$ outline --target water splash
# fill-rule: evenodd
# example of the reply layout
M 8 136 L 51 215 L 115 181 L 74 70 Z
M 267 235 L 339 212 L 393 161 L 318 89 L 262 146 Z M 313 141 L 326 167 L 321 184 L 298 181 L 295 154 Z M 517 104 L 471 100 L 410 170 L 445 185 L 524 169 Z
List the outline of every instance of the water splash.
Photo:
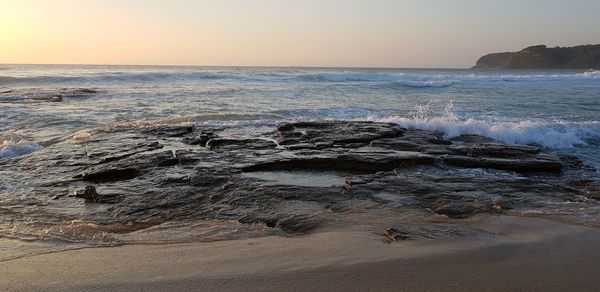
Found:
M 484 136 L 507 143 L 520 144 L 532 144 L 551 149 L 566 149 L 581 145 L 587 145 L 589 140 L 595 140 L 600 139 L 600 122 L 596 121 L 570 122 L 557 120 L 553 121 L 540 121 L 524 120 L 496 122 L 473 118 L 460 118 L 456 113 L 453 102 L 449 100 L 440 114 L 431 109 L 431 103 L 417 105 L 410 117 L 390 116 L 378 119 L 369 119 L 385 122 L 393 122 L 409 128 L 441 131 L 445 133 L 445 138 L 449 139 L 466 134 L 472 134 Z

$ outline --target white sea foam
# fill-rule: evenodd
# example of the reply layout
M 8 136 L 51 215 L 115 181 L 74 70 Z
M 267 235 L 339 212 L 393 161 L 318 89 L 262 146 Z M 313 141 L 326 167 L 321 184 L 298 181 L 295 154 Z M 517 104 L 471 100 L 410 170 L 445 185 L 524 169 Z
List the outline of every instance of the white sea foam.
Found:
M 570 148 L 580 145 L 587 145 L 587 141 L 593 139 L 600 139 L 600 122 L 596 121 L 573 122 L 557 121 L 534 121 L 530 120 L 508 121 L 501 122 L 480 120 L 472 118 L 461 119 L 454 112 L 453 105 L 450 101 L 443 113 L 436 115 L 431 113 L 427 104 L 418 106 L 411 117 L 392 116 L 376 119 L 377 121 L 397 123 L 404 127 L 428 130 L 436 130 L 444 132 L 446 140 L 466 134 L 474 134 L 484 136 L 508 143 L 521 144 L 533 144 L 552 149 L 563 149 Z
M 579 74 L 583 77 L 592 78 L 600 78 L 600 71 L 596 70 L 591 70 L 593 71 L 588 71 L 581 74 Z
M 18 135 L 14 134 L 9 134 L 0 136 L 0 158 L 14 157 L 31 153 L 39 150 L 43 148 L 43 147 L 33 142 L 27 140 Z

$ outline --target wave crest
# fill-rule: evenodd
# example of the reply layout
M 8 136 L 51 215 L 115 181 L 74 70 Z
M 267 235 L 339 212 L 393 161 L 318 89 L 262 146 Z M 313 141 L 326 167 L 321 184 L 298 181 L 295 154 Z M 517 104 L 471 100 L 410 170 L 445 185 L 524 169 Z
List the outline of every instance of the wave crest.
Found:
M 588 141 L 600 139 L 600 122 L 596 121 L 573 122 L 559 121 L 542 121 L 522 120 L 510 122 L 499 122 L 480 120 L 472 118 L 460 119 L 454 112 L 453 103 L 449 102 L 442 114 L 432 115 L 428 105 L 419 105 L 410 117 L 390 116 L 374 120 L 382 122 L 394 122 L 404 127 L 418 129 L 443 131 L 447 140 L 466 134 L 473 134 L 487 137 L 507 143 L 518 144 L 532 144 L 555 150 L 575 147 L 579 145 L 588 145 Z

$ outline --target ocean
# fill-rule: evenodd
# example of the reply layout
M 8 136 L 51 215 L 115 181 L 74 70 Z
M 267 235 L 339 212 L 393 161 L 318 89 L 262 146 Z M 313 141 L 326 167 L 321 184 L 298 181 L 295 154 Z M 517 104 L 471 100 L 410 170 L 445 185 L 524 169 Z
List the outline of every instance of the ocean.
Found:
M 309 68 L 122 66 L 0 65 L 0 158 L 26 154 L 39 150 L 50 141 L 64 139 L 84 130 L 124 123 L 186 122 L 204 125 L 218 125 L 241 133 L 269 129 L 281 121 L 310 120 L 362 120 L 395 122 L 410 128 L 442 130 L 448 139 L 463 134 L 478 134 L 509 143 L 538 145 L 554 151 L 575 154 L 591 165 L 600 166 L 600 71 L 540 70 L 415 69 Z M 94 89 L 97 94 L 79 95 L 71 92 L 81 88 Z M 59 95 L 62 102 L 48 102 Z
M 119 153 L 121 145 L 142 145 L 134 132 L 114 132 L 110 129 L 184 124 L 205 128 L 217 128 L 232 137 L 248 137 L 273 130 L 279 122 L 336 120 L 393 122 L 407 128 L 442 131 L 446 140 L 466 134 L 477 134 L 507 143 L 536 145 L 554 153 L 575 155 L 586 165 L 600 169 L 600 71 L 580 70 L 385 69 L 355 68 L 111 66 L 51 65 L 0 65 L 0 260 L 44 252 L 92 246 L 107 246 L 128 243 L 157 243 L 220 239 L 264 235 L 264 226 L 241 223 L 235 219 L 252 210 L 252 199 L 227 212 L 216 196 L 206 203 L 211 191 L 196 194 L 189 186 L 182 187 L 187 193 L 162 189 L 161 177 L 98 184 L 98 192 L 126 199 L 115 204 L 89 204 L 67 195 L 82 185 L 72 175 L 89 166 L 81 161 L 81 153 L 90 154 L 84 140 L 99 133 L 92 150 L 99 156 Z M 584 224 L 599 225 L 600 205 L 581 196 L 562 197 L 562 193 L 546 197 L 539 193 L 514 194 L 514 190 L 506 198 L 523 195 L 522 206 L 516 206 L 518 214 L 560 216 Z M 461 195 L 495 200 L 504 196 L 501 184 L 515 185 L 529 192 L 525 178 L 513 173 L 474 169 L 458 170 L 432 168 L 398 177 L 409 182 L 438 177 L 460 177 L 463 184 L 474 178 L 485 181 L 494 180 L 495 193 L 455 189 Z M 398 219 L 432 211 L 426 208 L 414 208 L 412 194 L 382 194 L 367 201 L 346 197 L 338 203 L 361 208 L 365 203 L 392 202 L 376 210 L 392 215 L 376 217 Z M 317 191 L 339 193 L 346 174 L 328 173 L 269 173 L 268 178 L 285 184 L 318 187 Z M 333 217 L 329 204 L 318 205 L 312 200 L 292 200 L 278 206 L 279 212 L 314 211 Z M 263 178 L 265 174 L 250 173 L 235 179 L 247 197 L 253 195 L 241 184 Z M 174 167 L 171 174 L 175 175 L 168 183 L 176 185 L 181 177 L 194 174 L 194 168 Z M 357 223 L 362 220 L 340 206 L 340 213 Z M 555 187 L 539 183 L 534 176 L 535 188 L 552 191 Z M 123 157 L 136 154 L 135 149 L 123 149 Z M 341 185 L 329 189 L 332 180 Z M 170 142 L 160 141 L 168 151 Z

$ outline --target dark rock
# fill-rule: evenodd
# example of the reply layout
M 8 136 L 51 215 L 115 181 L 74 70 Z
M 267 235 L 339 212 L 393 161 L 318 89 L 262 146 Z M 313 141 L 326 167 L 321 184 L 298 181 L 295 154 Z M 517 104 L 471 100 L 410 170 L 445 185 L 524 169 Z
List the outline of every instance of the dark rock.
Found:
M 22 101 L 47 102 L 62 102 L 66 98 L 77 97 L 86 94 L 90 94 L 85 92 L 87 89 L 54 88 L 37 88 L 27 88 L 13 89 L 5 91 L 0 91 L 0 100 L 5 101 L 17 102 Z
M 169 150 L 160 152 L 147 154 L 141 154 L 132 157 L 132 160 L 137 160 L 139 165 L 140 165 L 140 169 L 151 167 L 164 167 L 173 166 L 178 164 L 178 160 L 175 156 L 172 150 Z
M 383 136 L 379 134 L 375 133 L 371 133 L 367 132 L 368 133 L 361 133 L 352 135 L 337 137 L 333 140 L 334 144 L 336 143 L 340 144 L 361 143 L 368 143 L 376 139 L 382 138 Z
M 315 145 L 318 149 L 329 148 L 333 147 L 333 142 L 330 142 L 327 141 L 323 142 L 316 142 Z
M 600 200 L 600 183 L 591 183 L 587 185 L 585 195 L 586 197 L 591 199 Z
M 140 175 L 140 171 L 134 168 L 124 168 L 118 169 L 112 168 L 102 168 L 97 170 L 92 170 L 84 173 L 80 175 L 80 178 L 85 181 L 100 182 L 120 181 L 125 180 L 129 180 L 134 178 Z
M 120 200 L 119 195 L 115 194 L 104 194 L 102 195 L 98 194 L 96 188 L 93 186 L 86 186 L 80 189 L 76 189 L 73 194 L 74 197 L 80 198 L 84 199 L 86 203 L 114 204 Z
M 73 91 L 73 94 L 93 94 L 98 93 L 98 91 L 93 89 L 85 88 L 81 88 Z
M 66 193 L 61 193 L 54 195 L 50 198 L 52 198 L 52 200 L 56 200 L 60 199 L 64 197 L 68 194 L 68 192 Z
M 436 145 L 451 145 L 452 143 L 451 141 L 443 140 L 445 139 L 435 138 L 436 139 L 431 139 L 427 141 L 429 142 Z
M 406 233 L 394 228 L 389 228 L 384 231 L 384 236 L 391 242 L 399 240 L 406 240 L 411 239 L 410 235 L 409 235 Z
M 85 186 L 84 188 L 75 190 L 74 195 L 75 197 L 84 199 L 88 202 L 97 202 L 98 198 L 98 195 L 95 187 L 93 186 Z
M 304 128 L 315 129 L 319 129 L 323 130 L 324 129 L 336 127 L 339 123 L 344 123 L 346 122 L 325 121 L 318 121 L 314 122 L 310 121 L 307 121 L 303 122 L 296 122 L 291 124 L 296 128 Z
M 179 163 L 179 160 L 174 155 L 172 151 L 163 151 L 163 152 L 147 154 L 139 154 L 128 156 L 127 159 L 122 159 L 108 163 L 105 163 L 90 167 L 81 174 L 73 178 L 79 178 L 85 181 L 100 182 L 106 182 L 130 180 L 137 177 L 142 174 L 142 171 L 156 167 L 164 167 L 173 166 Z
M 371 142 L 369 146 L 375 147 L 391 149 L 403 151 L 415 151 L 419 150 L 422 146 L 418 144 L 411 142 L 403 140 L 395 139 L 378 139 Z
M 307 232 L 320 226 L 327 228 L 344 224 L 364 224 L 371 228 L 398 221 L 405 216 L 430 217 L 434 212 L 444 218 L 467 218 L 479 213 L 502 213 L 506 210 L 552 212 L 556 208 L 544 208 L 549 203 L 578 202 L 577 208 L 597 207 L 597 191 L 593 186 L 598 180 L 598 174 L 573 157 L 555 155 L 535 146 L 510 145 L 475 135 L 466 135 L 445 141 L 441 132 L 405 128 L 388 123 L 335 121 L 280 124 L 279 130 L 240 138 L 227 136 L 225 131 L 218 129 L 202 129 L 186 126 L 158 126 L 151 128 L 119 128 L 95 132 L 92 139 L 84 141 L 69 141 L 48 145 L 40 155 L 29 155 L 13 159 L 0 160 L 0 167 L 16 161 L 20 172 L 33 178 L 43 174 L 44 179 L 32 184 L 28 197 L 39 195 L 52 204 L 60 205 L 63 201 L 51 201 L 47 194 L 57 194 L 67 189 L 80 188 L 83 181 L 94 182 L 101 194 L 83 190 L 79 196 L 91 202 L 111 204 L 104 208 L 72 209 L 68 206 L 52 209 L 59 213 L 63 207 L 69 212 L 62 217 L 71 218 L 72 212 L 83 212 L 82 216 L 97 223 L 157 222 L 207 220 L 235 220 L 249 224 L 258 223 L 290 233 Z M 470 235 L 471 231 L 439 225 L 418 227 L 403 226 L 398 234 L 415 239 Z M 5 220 L 19 220 L 25 215 L 8 212 Z M 32 201 L 36 207 L 44 202 Z M 206 148 L 189 146 L 205 144 Z M 64 179 L 76 175 L 77 180 Z M 3 199 L 3 207 L 11 202 Z M 168 144 L 169 150 L 159 150 Z
M 299 143 L 297 144 L 287 145 L 285 148 L 289 150 L 293 150 L 308 149 L 317 149 L 317 146 L 313 144 L 305 143 Z
M 456 153 L 470 157 L 490 157 L 503 158 L 526 157 L 531 157 L 541 152 L 541 148 L 535 146 L 521 145 L 513 145 L 494 143 L 486 143 L 482 144 L 474 144 L 451 146 L 448 148 Z
M 290 123 L 282 122 L 277 125 L 277 130 L 282 132 L 287 131 L 294 131 L 295 129 L 295 128 L 294 124 Z
M 278 145 L 273 141 L 262 139 L 241 139 L 219 138 L 213 138 L 206 143 L 206 147 L 210 149 L 214 149 L 222 147 L 230 146 L 239 147 L 250 149 L 275 148 Z
M 592 166 L 585 164 L 582 160 L 575 156 L 573 155 L 561 154 L 560 153 L 559 158 L 564 168 L 576 170 L 583 170 L 589 172 L 595 172 L 598 170 Z
M 356 179 L 349 177 L 345 179 L 345 185 L 349 187 L 350 187 L 354 186 L 369 183 L 366 180 Z
M 175 156 L 178 160 L 179 164 L 193 164 L 199 161 L 201 158 L 200 154 L 196 151 L 192 150 L 176 150 L 175 155 Z
M 190 179 L 192 186 L 199 187 L 217 187 L 221 186 L 228 181 L 228 174 L 219 174 L 216 172 L 212 173 L 202 172 L 204 173 L 199 173 Z
M 513 208 L 509 206 L 511 205 L 510 204 L 504 201 L 499 201 L 494 204 L 493 208 L 499 212 L 506 211 L 506 210 L 510 210 Z
M 253 171 L 307 170 L 331 170 L 355 172 L 365 172 L 388 171 L 401 167 L 404 167 L 416 164 L 428 164 L 433 163 L 434 159 L 433 157 L 415 152 L 397 152 L 387 155 L 380 156 L 364 154 L 365 155 L 352 154 L 338 155 L 334 157 L 324 157 L 300 158 L 261 163 L 245 167 L 241 170 L 248 172 Z
M 556 157 L 524 158 L 520 158 L 516 157 L 512 159 L 504 158 L 490 158 L 486 157 L 478 158 L 474 158 L 466 156 L 449 155 L 441 157 L 442 161 L 449 164 L 469 168 L 488 168 L 514 171 L 523 173 L 530 172 L 550 172 L 557 173 L 561 171 L 562 163 Z
M 578 188 L 585 188 L 589 185 L 595 181 L 588 179 L 577 179 L 575 180 L 569 180 L 567 183 L 568 186 Z
M 194 128 L 188 124 L 184 126 L 167 126 L 155 127 L 143 128 L 142 131 L 143 133 L 162 137 L 181 137 L 192 132 Z
M 201 134 L 192 138 L 188 137 L 187 137 L 183 139 L 183 142 L 187 144 L 194 145 L 199 145 L 203 147 L 205 147 L 208 141 L 214 138 L 216 138 L 217 137 L 211 134 Z
M 156 150 L 161 149 L 165 146 L 157 142 L 151 142 L 149 143 L 145 143 L 134 145 L 132 150 L 120 152 L 119 154 L 113 155 L 109 155 L 106 153 L 88 153 L 88 157 L 94 158 L 97 157 L 101 157 L 99 163 L 105 163 L 115 161 L 138 154 L 145 152 L 153 151 Z
M 285 138 L 278 141 L 278 144 L 283 146 L 287 145 L 302 144 L 302 140 L 301 139 L 293 138 Z
M 475 68 L 499 68 L 522 69 L 600 69 L 600 45 L 584 45 L 572 47 L 556 47 L 550 48 L 542 45 L 528 47 L 518 52 L 509 52 L 489 54 L 482 57 L 476 62 Z

